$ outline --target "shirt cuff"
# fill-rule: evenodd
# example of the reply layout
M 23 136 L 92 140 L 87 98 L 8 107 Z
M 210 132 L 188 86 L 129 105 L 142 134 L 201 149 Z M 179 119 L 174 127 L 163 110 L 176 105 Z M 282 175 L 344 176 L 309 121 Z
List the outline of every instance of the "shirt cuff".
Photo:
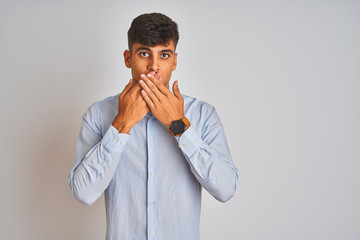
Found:
M 111 125 L 103 137 L 101 141 L 102 146 L 109 152 L 121 153 L 123 148 L 126 144 L 130 136 L 129 134 L 121 133 L 119 133 L 117 129 L 113 126 Z
M 199 147 L 202 145 L 203 141 L 198 135 L 191 125 L 181 136 L 177 138 L 177 140 L 179 144 L 179 146 L 186 155 L 190 158 L 194 155 L 197 150 L 198 152 Z

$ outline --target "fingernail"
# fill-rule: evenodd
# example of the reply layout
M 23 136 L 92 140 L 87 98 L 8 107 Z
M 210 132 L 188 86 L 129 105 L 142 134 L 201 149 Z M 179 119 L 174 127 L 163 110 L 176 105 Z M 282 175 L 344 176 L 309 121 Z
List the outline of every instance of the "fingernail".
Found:
M 145 74 L 141 74 L 141 77 L 144 78 L 147 76 Z
M 150 79 L 153 75 L 149 73 L 149 74 L 147 75 Z

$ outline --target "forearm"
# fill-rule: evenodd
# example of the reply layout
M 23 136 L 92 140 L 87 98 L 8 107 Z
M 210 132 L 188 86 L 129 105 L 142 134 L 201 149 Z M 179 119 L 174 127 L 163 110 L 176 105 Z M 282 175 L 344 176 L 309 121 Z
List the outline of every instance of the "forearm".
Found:
M 76 150 L 76 154 L 73 167 L 69 175 L 68 180 L 75 197 L 87 205 L 92 204 L 102 193 L 108 186 L 116 170 L 119 161 L 121 161 L 121 155 L 129 137 L 129 133 L 133 126 L 147 114 L 148 109 L 139 92 L 141 88 L 138 84 L 134 85 L 130 80 L 123 91 L 118 98 L 118 112 L 111 124 L 106 123 L 105 119 L 113 114 L 112 110 L 106 109 L 106 104 L 95 103 L 91 105 L 83 117 L 83 121 L 78 140 Z
M 83 149 L 90 145 L 84 141 L 83 137 L 80 137 L 77 146 L 77 153 L 73 168 L 70 173 L 68 180 L 75 197 L 82 202 L 90 206 L 103 192 L 108 186 L 112 178 L 117 167 L 118 163 L 121 158 L 121 154 L 129 136 L 126 134 L 119 134 L 115 128 L 111 126 L 99 143 L 98 143 L 85 154 Z
M 180 148 L 181 148 L 190 166 L 192 172 L 200 184 L 212 195 L 219 201 L 224 202 L 230 199 L 235 193 L 238 183 L 238 172 L 232 161 L 226 142 L 217 140 L 213 144 L 208 144 L 198 136 L 198 135 L 191 126 L 178 140 Z

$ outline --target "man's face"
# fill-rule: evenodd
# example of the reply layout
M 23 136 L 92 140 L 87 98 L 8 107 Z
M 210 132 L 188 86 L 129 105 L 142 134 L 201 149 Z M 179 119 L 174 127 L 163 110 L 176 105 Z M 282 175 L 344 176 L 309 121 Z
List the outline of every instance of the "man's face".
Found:
M 129 68 L 131 68 L 132 73 L 132 77 L 137 83 L 140 79 L 141 74 L 147 74 L 153 72 L 160 73 L 161 81 L 164 85 L 164 86 L 169 87 L 169 82 L 171 77 L 172 71 L 176 70 L 177 60 L 177 53 L 175 53 L 175 47 L 173 41 L 169 41 L 171 42 L 166 46 L 162 45 L 157 45 L 153 47 L 149 47 L 138 43 L 134 43 L 130 53 L 129 49 L 124 51 L 124 55 L 125 65 Z

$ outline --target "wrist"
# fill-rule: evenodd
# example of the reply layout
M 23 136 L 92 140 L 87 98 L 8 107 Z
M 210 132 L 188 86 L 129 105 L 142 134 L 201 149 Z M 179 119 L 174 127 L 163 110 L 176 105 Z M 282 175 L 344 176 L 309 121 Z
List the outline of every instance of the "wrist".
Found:
M 122 121 L 117 117 L 113 120 L 112 126 L 117 129 L 119 133 L 122 133 L 129 134 L 131 129 L 132 129 L 133 125 L 133 124 L 129 123 L 131 122 Z
M 173 122 L 179 120 L 183 119 L 184 118 L 186 117 L 183 115 L 179 117 L 174 117 L 167 121 L 170 121 L 165 124 L 164 125 L 168 128 L 170 128 Z

